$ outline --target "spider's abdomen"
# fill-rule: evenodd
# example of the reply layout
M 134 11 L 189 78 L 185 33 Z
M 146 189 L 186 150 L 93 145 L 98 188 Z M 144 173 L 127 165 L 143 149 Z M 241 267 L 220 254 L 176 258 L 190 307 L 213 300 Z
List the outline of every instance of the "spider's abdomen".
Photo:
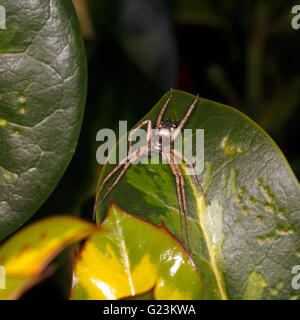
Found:
M 168 142 L 172 136 L 176 128 L 176 124 L 175 124 L 174 120 L 169 119 L 161 122 L 158 127 L 158 132 L 157 130 L 152 140 L 152 150 L 159 153 L 163 152 L 164 146 L 163 148 L 163 144 Z
M 171 136 L 171 132 L 170 130 L 166 128 L 163 128 L 159 130 L 158 135 L 161 137 L 169 137 Z

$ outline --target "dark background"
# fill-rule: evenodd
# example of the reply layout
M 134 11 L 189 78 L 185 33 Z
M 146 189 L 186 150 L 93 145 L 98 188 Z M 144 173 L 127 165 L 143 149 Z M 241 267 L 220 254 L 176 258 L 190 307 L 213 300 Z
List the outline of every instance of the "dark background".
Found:
M 94 195 L 97 181 L 101 168 L 96 162 L 96 132 L 103 128 L 118 129 L 118 120 L 127 120 L 129 128 L 135 125 L 171 87 L 182 90 L 235 107 L 248 115 L 268 132 L 284 153 L 298 178 L 300 177 L 300 154 L 298 138 L 300 111 L 300 30 L 293 30 L 291 24 L 292 17 L 291 10 L 296 1 L 276 0 L 269 1 L 251 0 L 225 0 L 221 1 L 201 0 L 74 0 L 79 17 L 86 45 L 89 73 L 88 95 L 83 128 L 76 153 L 62 180 L 48 200 L 30 222 L 49 215 L 66 214 L 79 215 L 91 221 Z M 62 297 L 66 294 L 57 286 L 54 277 L 29 292 L 25 297 L 45 298 L 55 298 Z M 55 279 L 68 277 L 63 263 L 58 262 L 59 269 Z M 70 257 L 68 251 L 65 256 Z

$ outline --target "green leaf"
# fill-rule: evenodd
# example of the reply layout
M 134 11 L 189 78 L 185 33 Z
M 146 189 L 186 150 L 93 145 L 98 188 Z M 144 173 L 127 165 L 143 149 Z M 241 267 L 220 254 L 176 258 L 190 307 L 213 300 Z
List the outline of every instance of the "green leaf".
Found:
M 34 224 L 26 228 L 19 232 L 11 238 L 0 247 L 0 265 L 5 268 L 6 276 L 6 289 L 0 289 L 0 300 L 7 299 L 16 299 L 26 290 L 42 279 L 46 274 L 45 269 L 52 260 L 64 249 L 68 246 L 85 238 L 93 233 L 97 230 L 94 225 L 73 217 L 61 216 L 60 217 L 48 218 Z
M 0 3 L 5 7 L 7 18 L 7 30 L 0 30 L 0 240 L 4 238 L 19 227 L 33 215 L 50 194 L 62 176 L 75 150 L 80 130 L 83 115 L 86 91 L 86 66 L 85 53 L 75 12 L 71 1 L 47 0 L 13 1 L 5 0 Z
M 181 244 L 169 232 L 164 225 L 157 226 L 136 218 L 120 210 L 116 205 L 112 204 L 105 222 L 101 226 L 99 232 L 95 233 L 86 243 L 82 250 L 76 258 L 74 276 L 75 281 L 71 295 L 71 299 L 76 300 L 96 299 L 111 300 L 134 297 L 138 299 L 150 299 L 154 295 L 156 299 L 201 299 L 203 295 L 203 283 L 193 262 Z
M 291 268 L 300 263 L 300 191 L 299 184 L 280 150 L 267 134 L 246 116 L 233 108 L 200 98 L 185 128 L 193 129 L 204 129 L 205 141 L 204 147 L 205 169 L 198 177 L 211 204 L 207 206 L 205 201 L 192 182 L 191 176 L 185 175 L 185 185 L 189 219 L 192 256 L 204 280 L 205 298 L 240 299 L 251 297 L 258 299 L 280 299 L 299 298 L 299 294 L 291 286 L 292 275 Z M 102 221 L 111 199 L 128 212 L 155 223 L 164 222 L 169 230 L 182 240 L 180 219 L 175 181 L 168 164 L 138 164 L 131 166 L 107 199 L 99 209 L 97 215 L 98 224 Z M 195 98 L 189 94 L 176 90 L 163 118 L 173 118 L 178 124 Z M 169 91 L 142 120 L 151 119 L 154 123 L 164 103 L 170 95 Z M 100 177 L 100 183 L 112 169 L 114 165 L 106 165 Z M 186 174 L 186 165 L 181 165 L 182 172 Z M 192 149 L 195 153 L 195 131 Z M 103 192 L 102 196 L 112 182 L 111 180 Z M 185 235 L 184 242 L 187 246 L 187 240 Z

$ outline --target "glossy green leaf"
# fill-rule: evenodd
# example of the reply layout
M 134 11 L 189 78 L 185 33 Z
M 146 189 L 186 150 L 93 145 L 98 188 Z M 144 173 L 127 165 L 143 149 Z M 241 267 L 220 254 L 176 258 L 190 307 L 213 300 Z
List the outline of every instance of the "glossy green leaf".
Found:
M 74 152 L 81 127 L 86 91 L 86 65 L 84 48 L 75 12 L 71 1 L 47 0 L 3 0 L 0 4 L 6 8 L 7 30 L 0 30 L 0 241 L 23 224 L 27 219 L 33 215 L 53 190 L 64 172 Z
M 207 206 L 203 198 L 191 180 L 191 176 L 185 175 L 185 187 L 189 214 L 190 234 L 192 245 L 192 256 L 204 280 L 205 298 L 236 299 L 251 298 L 260 299 L 291 299 L 299 298 L 299 293 L 291 286 L 293 266 L 300 263 L 300 191 L 299 184 L 280 150 L 267 134 L 246 116 L 234 109 L 205 99 L 200 99 L 185 127 L 191 129 L 204 129 L 205 142 L 204 147 L 205 169 L 198 177 L 212 206 Z M 125 211 L 158 224 L 161 219 L 170 231 L 181 240 L 180 220 L 175 181 L 168 164 L 138 164 L 130 167 L 119 183 L 97 212 L 98 223 L 102 221 L 111 199 Z M 196 97 L 176 90 L 164 118 L 172 118 L 178 123 Z M 167 92 L 144 119 L 156 120 L 158 114 L 171 92 Z M 101 182 L 114 165 L 106 165 L 100 178 Z M 181 165 L 182 172 L 186 174 L 186 165 Z M 196 140 L 194 136 L 193 141 L 194 153 Z M 183 243 L 187 244 L 185 235 Z
M 27 289 L 44 277 L 45 269 L 50 262 L 65 248 L 70 245 L 85 238 L 93 233 L 97 230 L 94 225 L 76 218 L 65 216 L 48 218 L 34 224 L 26 228 L 19 232 L 11 238 L 0 247 L 0 265 L 5 268 L 6 274 L 6 289 L 0 289 L 0 299 L 16 299 Z
M 71 295 L 71 299 L 111 300 L 134 297 L 138 299 L 150 299 L 154 295 L 156 299 L 201 299 L 203 295 L 203 282 L 193 262 L 179 241 L 171 235 L 164 225 L 158 226 L 154 225 L 123 212 L 117 206 L 112 204 L 109 211 L 108 216 L 101 226 L 99 231 L 90 238 L 76 258 L 75 265 L 73 289 Z

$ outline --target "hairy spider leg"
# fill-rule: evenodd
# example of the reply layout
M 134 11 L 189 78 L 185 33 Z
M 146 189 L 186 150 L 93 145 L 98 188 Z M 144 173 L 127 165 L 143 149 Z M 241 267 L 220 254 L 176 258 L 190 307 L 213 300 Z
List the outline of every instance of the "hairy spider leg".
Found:
M 173 94 L 171 94 L 165 103 L 158 116 L 156 123 L 156 129 L 158 129 L 160 124 L 162 120 L 162 118 L 167 107 L 169 103 L 173 96 Z
M 123 163 L 122 161 L 105 177 L 105 178 L 102 182 L 98 191 L 96 195 L 95 203 L 94 208 L 93 215 L 93 219 L 95 219 L 96 212 L 100 205 L 99 203 L 98 203 L 101 192 L 104 186 L 109 179 L 127 162 Z M 122 160 L 127 161 L 128 160 L 127 157 L 126 158 Z
M 130 160 L 129 162 L 127 162 L 116 179 L 114 182 L 107 191 L 100 202 L 99 201 L 99 206 L 101 206 L 101 205 L 108 195 L 116 185 L 124 174 L 131 164 Z
M 189 118 L 195 106 L 199 99 L 199 98 L 198 94 L 196 98 L 190 107 L 189 108 L 187 112 L 182 120 L 178 126 L 175 130 L 172 136 L 171 137 L 171 142 L 173 142 L 177 137 L 183 128 L 185 124 Z
M 178 175 L 180 179 L 180 185 L 181 189 L 183 206 L 185 213 L 186 232 L 187 233 L 188 247 L 188 248 L 191 253 L 191 247 L 190 232 L 188 216 L 188 211 L 186 202 L 185 189 L 185 185 L 183 175 L 180 168 L 178 164 L 174 163 L 175 168 L 177 171 Z
M 143 156 L 145 154 L 147 154 L 147 146 L 140 148 L 133 153 L 132 153 L 122 160 L 105 178 L 102 183 L 97 194 L 97 196 L 94 208 L 94 217 L 97 210 L 101 205 L 103 202 L 107 197 L 112 190 L 117 184 L 124 174 L 129 167 L 131 163 L 137 160 Z M 125 166 L 124 167 L 118 176 L 115 181 L 105 194 L 101 201 L 98 204 L 99 197 L 104 185 L 113 175 L 115 173 L 122 167 L 123 164 Z
M 176 182 L 177 195 L 179 206 L 180 215 L 181 227 L 182 239 L 184 242 L 184 233 L 185 235 L 184 228 L 184 213 L 182 203 L 182 199 L 180 183 L 180 179 L 176 169 L 175 164 L 171 159 L 169 159 L 170 167 L 173 174 L 175 176 Z
M 191 161 L 181 153 L 178 151 L 174 149 L 173 148 L 171 152 L 174 153 L 175 156 L 183 160 L 192 170 L 192 176 L 195 184 L 198 188 L 202 194 L 204 198 L 208 205 L 211 205 L 209 200 L 207 198 L 204 191 L 199 182 L 195 172 L 194 167 Z
M 98 209 L 102 202 L 98 204 L 99 197 L 103 188 L 105 184 L 121 167 L 121 166 L 127 162 L 131 155 L 130 150 L 131 152 L 132 142 L 131 137 L 135 132 L 146 124 L 147 124 L 147 136 L 148 150 L 150 150 L 151 146 L 151 134 L 152 124 L 151 120 L 145 120 L 143 122 L 130 132 L 129 137 L 129 155 L 120 161 L 118 165 L 106 176 L 101 185 L 98 191 L 96 196 L 94 208 L 94 212 L 93 216 L 95 217 L 96 210 Z
M 132 139 L 131 139 L 133 134 L 139 129 L 143 127 L 143 126 L 147 124 L 147 138 L 148 150 L 149 154 L 151 150 L 152 132 L 152 121 L 150 120 L 145 120 L 139 125 L 131 131 L 130 130 L 129 137 L 129 153 L 130 153 L 132 145 Z
M 130 155 L 129 155 L 126 157 L 121 161 L 119 163 L 105 178 L 102 182 L 98 191 L 96 195 L 96 200 L 95 198 L 96 205 L 97 203 L 100 195 L 103 188 L 105 184 L 111 177 L 114 174 L 128 161 Z

